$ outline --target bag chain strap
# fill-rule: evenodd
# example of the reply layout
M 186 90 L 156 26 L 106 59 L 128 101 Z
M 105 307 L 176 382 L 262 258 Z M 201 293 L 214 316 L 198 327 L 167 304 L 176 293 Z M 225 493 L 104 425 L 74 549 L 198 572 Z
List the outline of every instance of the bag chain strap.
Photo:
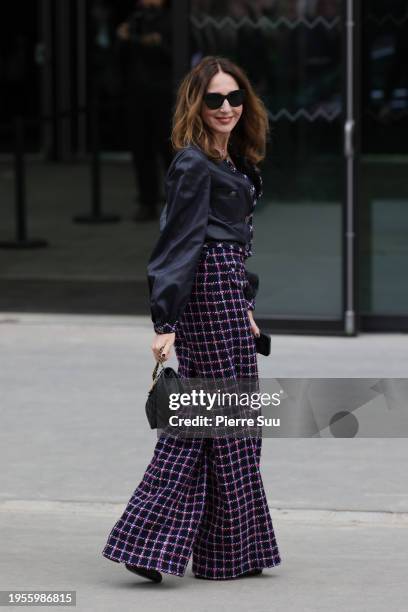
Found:
M 158 374 L 158 370 L 161 364 L 163 370 L 164 368 L 164 366 L 162 362 L 161 361 L 157 361 L 155 366 L 153 370 L 152 377 L 153 382 L 151 387 L 150 390 L 150 392 L 153 388 L 158 379 L 159 375 Z

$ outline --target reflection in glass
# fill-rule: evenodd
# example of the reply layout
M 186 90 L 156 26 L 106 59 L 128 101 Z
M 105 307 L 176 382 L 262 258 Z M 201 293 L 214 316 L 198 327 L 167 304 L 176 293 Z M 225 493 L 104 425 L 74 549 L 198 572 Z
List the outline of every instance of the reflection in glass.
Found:
M 362 167 L 361 171 L 362 193 L 360 226 L 361 230 L 360 253 L 362 286 L 360 299 L 363 314 L 390 315 L 406 315 L 408 311 L 408 285 L 405 272 L 408 250 L 408 191 L 407 187 L 408 97 L 408 1 L 395 0 L 391 3 L 384 0 L 363 3 L 362 49 L 363 61 L 362 122 Z
M 247 265 L 260 273 L 262 281 L 257 306 L 257 314 L 325 318 L 340 318 L 342 313 L 341 292 L 341 207 L 343 195 L 342 96 L 341 64 L 342 52 L 342 37 L 341 3 L 336 0 L 311 0 L 300 3 L 296 0 L 219 1 L 193 0 L 191 4 L 192 52 L 191 63 L 195 64 L 205 54 L 227 55 L 244 68 L 267 106 L 271 127 L 271 136 L 266 160 L 262 167 L 266 192 L 256 209 L 254 255 Z

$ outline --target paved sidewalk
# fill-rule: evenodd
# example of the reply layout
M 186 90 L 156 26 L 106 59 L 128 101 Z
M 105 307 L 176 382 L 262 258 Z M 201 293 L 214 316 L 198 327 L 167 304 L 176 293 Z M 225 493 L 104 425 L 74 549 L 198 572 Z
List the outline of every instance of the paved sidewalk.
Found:
M 108 317 L 0 313 L 0 441 L 2 469 L 0 487 L 0 589 L 76 589 L 79 611 L 153 610 L 245 610 L 332 611 L 399 611 L 406 608 L 406 576 L 408 568 L 408 491 L 406 485 L 407 445 L 405 439 L 265 439 L 262 460 L 263 477 L 283 563 L 257 578 L 215 584 L 193 579 L 190 568 L 184 579 L 165 575 L 162 585 L 150 585 L 100 555 L 107 536 L 142 475 L 157 440 L 145 422 L 144 403 L 153 363 L 149 348 L 153 332 L 148 317 Z M 272 356 L 258 358 L 262 377 L 407 377 L 407 336 L 402 334 L 372 334 L 355 338 L 272 335 Z M 169 365 L 177 365 L 173 356 Z
M 265 571 L 264 575 L 239 581 L 215 582 L 195 580 L 189 567 L 184 579 L 165 574 L 162 584 L 153 585 L 128 572 L 122 565 L 111 562 L 100 556 L 101 543 L 117 517 L 114 511 L 105 514 L 76 509 L 71 511 L 13 513 L 6 522 L 6 513 L 0 512 L 0 518 L 5 525 L 0 534 L 4 553 L 0 561 L 0 589 L 22 589 L 77 590 L 77 609 L 82 611 L 161 612 L 168 610 L 173 612 L 244 611 L 332 612 L 343 610 L 350 612 L 401 612 L 406 609 L 406 588 L 408 528 L 352 523 L 337 524 L 329 520 L 314 521 L 286 519 L 272 509 L 274 525 L 282 552 L 282 565 Z

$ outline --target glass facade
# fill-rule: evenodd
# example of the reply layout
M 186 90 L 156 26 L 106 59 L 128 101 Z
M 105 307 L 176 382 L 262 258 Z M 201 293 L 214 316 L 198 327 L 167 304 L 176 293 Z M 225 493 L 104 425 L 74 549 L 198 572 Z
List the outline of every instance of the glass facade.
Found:
M 6 154 L 13 149 L 13 119 L 18 113 L 30 118 L 36 118 L 41 111 L 40 80 L 40 73 L 43 60 L 43 50 L 40 43 L 40 25 L 39 21 L 40 9 L 38 0 L 34 0 L 25 4 L 23 17 L 20 3 L 9 3 L 0 22 L 0 122 L 1 126 L 0 149 L 0 154 Z M 39 126 L 35 124 L 30 124 L 27 129 L 26 140 L 27 150 L 31 152 L 37 152 L 41 146 Z
M 408 259 L 408 183 L 407 179 L 408 149 L 408 2 L 400 0 L 391 2 L 377 0 L 363 3 L 362 25 L 363 75 L 361 94 L 361 170 L 360 197 L 361 219 L 360 223 L 361 239 L 360 259 L 361 265 L 361 309 L 363 313 L 384 317 L 388 315 L 406 315 L 408 311 L 408 282 L 405 273 L 405 266 Z
M 129 215 L 137 194 L 137 174 L 131 168 L 135 153 L 147 146 L 141 131 L 155 125 L 140 105 L 143 100 L 161 116 L 156 100 L 164 100 L 170 109 L 175 89 L 182 75 L 206 54 L 226 55 L 244 68 L 267 108 L 271 127 L 266 159 L 261 165 L 265 192 L 256 209 L 254 253 L 247 266 L 260 274 L 261 282 L 256 312 L 259 322 L 271 330 L 353 333 L 361 329 L 408 329 L 408 286 L 404 271 L 408 247 L 408 192 L 406 179 L 408 115 L 408 72 L 406 58 L 408 35 L 408 0 L 361 0 L 183 0 L 158 2 L 170 15 L 159 36 L 167 54 L 166 70 L 141 64 L 123 23 L 139 29 L 138 14 L 151 0 L 36 0 L 22 19 L 14 5 L 8 6 L 9 19 L 3 19 L 1 124 L 3 162 L 11 163 L 14 144 L 13 119 L 17 113 L 30 120 L 43 114 L 47 121 L 25 123 L 25 152 L 42 156 L 43 164 L 35 180 L 28 181 L 28 199 L 36 200 L 36 190 L 51 182 L 55 193 L 61 190 L 58 207 L 52 208 L 54 229 L 66 251 L 50 270 L 44 253 L 33 276 L 48 268 L 46 276 L 56 278 L 69 268 L 71 278 L 84 276 L 101 278 L 108 268 L 111 279 L 132 280 L 131 270 L 139 264 L 139 284 L 145 283 L 144 266 L 157 232 L 156 223 L 140 226 L 119 224 L 111 234 L 120 247 L 109 252 L 101 241 L 108 236 L 95 226 L 85 236 L 73 229 L 63 230 L 69 204 L 63 174 L 68 171 L 75 201 L 80 202 L 90 185 L 77 163 L 86 164 L 94 142 L 89 110 L 98 101 L 98 142 L 104 162 L 100 187 L 103 201 Z M 2 240 L 11 227 L 12 206 L 2 209 Z M 23 254 L 16 264 L 13 260 L 6 276 L 24 276 Z M 32 218 L 39 226 L 52 207 L 50 197 L 47 210 L 32 210 Z M 146 70 L 149 77 L 136 87 L 135 72 Z M 3 184 L 1 192 L 12 199 L 12 193 Z M 9 31 L 18 32 L 11 45 Z M 26 265 L 36 266 L 35 256 Z M 75 263 L 78 251 L 83 258 Z
M 191 3 L 191 25 L 194 44 L 194 61 L 207 54 L 223 54 L 238 62 L 246 71 L 268 110 L 271 132 L 266 161 L 262 167 L 265 185 L 264 195 L 255 214 L 256 237 L 253 260 L 248 264 L 261 273 L 262 282 L 257 308 L 259 315 L 340 319 L 342 315 L 342 255 L 341 210 L 343 198 L 344 164 L 342 145 L 343 104 L 342 83 L 342 19 L 339 2 L 332 0 L 321 2 L 304 2 L 300 11 L 297 2 L 246 1 L 212 2 L 197 0 Z

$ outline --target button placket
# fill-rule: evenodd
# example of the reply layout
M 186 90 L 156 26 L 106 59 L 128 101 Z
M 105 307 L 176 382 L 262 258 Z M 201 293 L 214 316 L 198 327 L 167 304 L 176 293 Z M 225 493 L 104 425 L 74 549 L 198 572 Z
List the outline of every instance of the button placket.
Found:
M 249 190 L 251 197 L 253 201 L 253 205 L 255 206 L 257 198 L 256 197 L 256 189 L 254 185 L 248 176 L 248 175 L 240 171 L 236 168 L 234 164 L 227 159 L 224 160 L 230 170 L 236 174 L 239 174 L 244 177 L 248 185 Z

